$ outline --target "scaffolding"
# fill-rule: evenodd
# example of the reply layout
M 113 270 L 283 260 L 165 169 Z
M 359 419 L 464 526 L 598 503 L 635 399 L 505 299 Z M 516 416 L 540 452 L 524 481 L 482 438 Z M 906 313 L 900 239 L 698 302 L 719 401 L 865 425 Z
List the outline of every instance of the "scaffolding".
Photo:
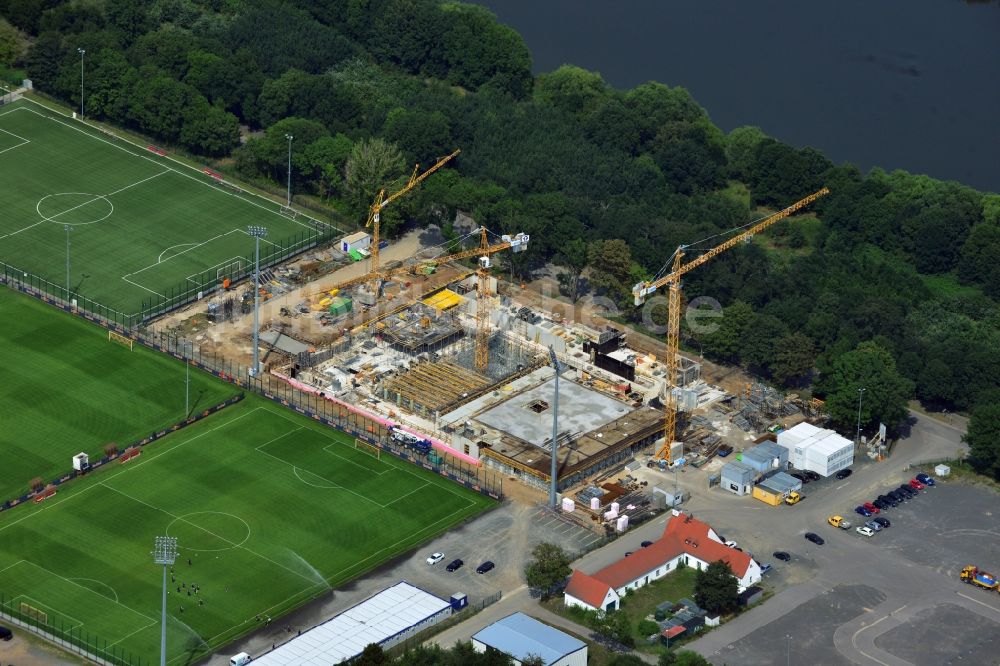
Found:
M 432 413 L 441 411 L 473 395 L 478 395 L 492 384 L 486 377 L 448 361 L 420 362 L 403 374 L 388 379 L 382 382 L 380 391 L 383 398 L 416 413 Z
M 438 308 L 422 303 L 416 303 L 410 307 L 375 324 L 375 328 L 391 344 L 402 351 L 413 354 L 440 350 L 463 335 L 463 330 L 452 315 L 444 315 Z
M 544 358 L 535 352 L 522 340 L 515 336 L 508 336 L 502 331 L 496 331 L 490 336 L 488 365 L 484 373 L 492 382 L 501 382 L 513 375 L 526 369 L 539 367 L 545 363 Z M 474 337 L 462 341 L 448 356 L 458 365 L 471 370 L 475 368 L 475 342 Z

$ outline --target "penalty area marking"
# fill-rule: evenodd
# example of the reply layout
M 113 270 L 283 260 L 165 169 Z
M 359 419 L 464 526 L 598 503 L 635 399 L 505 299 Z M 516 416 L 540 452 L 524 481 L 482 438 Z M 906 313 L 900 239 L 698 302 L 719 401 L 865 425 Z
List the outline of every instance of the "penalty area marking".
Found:
M 167 525 L 166 532 L 169 536 L 171 526 L 178 522 L 184 522 L 217 538 L 231 545 L 220 548 L 196 548 L 184 545 L 183 549 L 198 552 L 215 552 L 235 549 L 239 548 L 248 541 L 251 535 L 251 529 L 248 523 L 243 519 L 231 513 L 216 511 L 200 511 L 184 514 L 176 517 Z M 242 541 L 238 543 L 225 538 L 210 531 L 199 525 L 193 521 L 188 519 L 189 516 L 203 515 L 205 514 L 213 514 L 225 516 L 232 518 L 242 523 L 246 530 L 246 534 Z
M 113 587 L 101 581 L 95 579 L 89 578 L 84 578 L 74 577 L 72 578 L 67 578 L 67 580 L 72 581 L 87 581 L 95 583 L 106 588 L 111 591 L 114 596 L 114 600 L 117 604 L 119 601 L 119 597 L 117 593 Z
M 19 600 L 23 599 L 31 606 L 37 610 L 43 612 L 47 609 L 54 614 L 58 614 L 76 623 L 70 627 L 71 631 L 83 626 L 84 622 L 47 604 L 45 604 L 27 595 L 22 594 L 17 596 L 10 600 L 11 607 L 15 604 L 20 604 Z M 46 620 L 45 625 L 50 626 L 55 626 Z
M 296 466 L 293 466 L 293 473 L 299 480 L 309 486 L 324 489 L 343 489 L 342 487 L 334 483 L 323 477 L 304 469 L 302 469 Z M 330 485 L 323 485 L 311 482 L 303 478 L 300 474 L 302 472 L 325 482 Z
M 0 155 L 1 154 L 14 149 L 30 143 L 30 141 L 20 136 L 6 130 L 0 128 L 0 132 L 10 135 L 21 141 L 21 143 L 14 145 L 0 151 Z
M 169 247 L 162 251 L 158 257 L 157 263 L 161 263 L 163 260 L 163 255 L 175 248 L 182 247 L 193 246 L 199 243 L 181 243 Z

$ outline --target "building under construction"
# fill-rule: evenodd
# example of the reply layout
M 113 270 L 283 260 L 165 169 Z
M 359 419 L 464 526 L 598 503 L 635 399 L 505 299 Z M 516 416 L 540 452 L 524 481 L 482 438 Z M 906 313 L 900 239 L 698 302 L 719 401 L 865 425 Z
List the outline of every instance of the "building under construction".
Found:
M 550 481 L 554 387 L 553 369 L 542 366 L 441 416 L 444 431 L 473 444 L 471 448 L 485 464 L 539 488 L 547 487 Z M 638 407 L 624 400 L 625 392 L 597 390 L 592 379 L 581 382 L 564 379 L 560 384 L 558 451 L 558 488 L 565 489 L 605 469 L 621 464 L 652 444 L 662 434 L 663 412 L 647 407 Z

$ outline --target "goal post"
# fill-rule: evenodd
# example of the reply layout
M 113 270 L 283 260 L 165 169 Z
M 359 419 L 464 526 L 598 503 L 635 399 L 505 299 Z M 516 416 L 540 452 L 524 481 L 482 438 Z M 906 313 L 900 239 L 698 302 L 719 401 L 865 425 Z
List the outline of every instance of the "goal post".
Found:
M 241 276 L 243 269 L 243 261 L 238 259 L 231 261 L 217 269 L 217 280 L 220 281 L 226 278 L 233 280 Z
M 381 451 L 378 447 L 359 438 L 355 438 L 355 448 L 374 456 L 376 459 L 380 460 Z
M 129 348 L 129 350 L 133 350 L 134 340 L 124 335 L 108 330 L 108 340 L 111 342 L 116 342 Z
M 47 613 L 25 602 L 20 602 L 20 612 L 24 617 L 29 618 L 40 625 L 48 625 L 48 617 Z

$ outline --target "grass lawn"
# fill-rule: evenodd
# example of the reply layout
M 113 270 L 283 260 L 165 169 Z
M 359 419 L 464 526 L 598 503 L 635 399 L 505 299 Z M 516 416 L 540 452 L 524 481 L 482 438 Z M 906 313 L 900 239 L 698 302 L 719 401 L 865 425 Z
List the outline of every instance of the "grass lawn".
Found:
M 243 191 L 221 186 L 212 177 L 140 146 L 136 146 L 26 99 L 0 107 L 0 182 L 4 182 L 4 213 L 0 218 L 0 260 L 49 281 L 57 291 L 66 288 L 67 239 L 69 243 L 71 292 L 128 314 L 140 313 L 146 306 L 182 292 L 217 285 L 224 277 L 239 278 L 251 269 L 255 243 L 246 230 L 248 225 L 266 226 L 270 233 L 261 243 L 261 260 L 266 263 L 292 253 L 290 247 L 306 247 L 327 232 L 336 232 L 331 226 L 300 216 L 294 219 L 280 213 L 281 205 Z
M 5 405 L 0 434 L 0 451 L 4 458 L 0 470 L 0 502 L 28 493 L 30 479 L 40 476 L 46 482 L 72 469 L 72 456 L 82 451 L 90 454 L 93 461 L 103 456 L 103 445 L 113 441 L 122 447 L 155 431 L 181 421 L 185 416 L 185 368 L 182 362 L 136 344 L 132 351 L 122 344 L 110 342 L 104 329 L 15 291 L 0 286 L 0 309 L 4 324 L 0 331 L 0 365 L 5 369 L 7 380 L 0 384 L 0 402 Z M 190 401 L 192 411 L 214 405 L 237 393 L 235 388 L 194 369 L 190 375 Z
M 147 447 L 139 459 L 74 481 L 45 503 L 18 507 L 0 514 L 0 594 L 9 608 L 25 604 L 46 614 L 49 625 L 85 636 L 107 651 L 125 651 L 152 663 L 158 652 L 161 572 L 149 558 L 155 535 L 177 536 L 180 550 L 168 598 L 168 664 L 185 664 L 259 626 L 257 615 L 276 618 L 331 588 L 336 587 L 493 506 L 492 500 L 390 456 L 378 458 L 353 446 L 353 439 L 254 395 L 240 403 Z M 197 584 L 201 592 L 188 596 L 191 584 Z

